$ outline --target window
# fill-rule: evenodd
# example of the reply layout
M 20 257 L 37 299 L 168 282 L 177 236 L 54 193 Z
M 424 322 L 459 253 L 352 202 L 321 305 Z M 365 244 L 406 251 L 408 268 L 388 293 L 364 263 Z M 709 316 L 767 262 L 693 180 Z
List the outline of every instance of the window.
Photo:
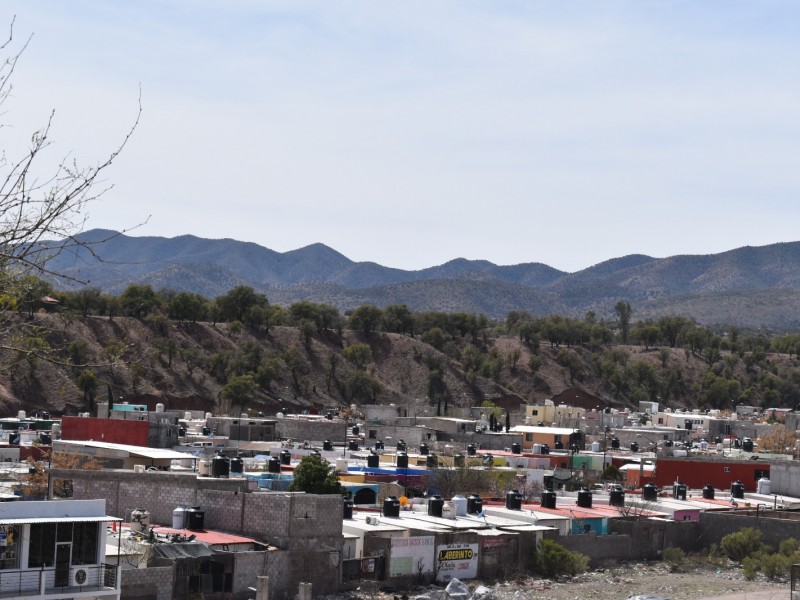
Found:
M 731 472 L 731 468 L 726 466 L 725 468 L 724 466 L 724 471 L 725 473 L 729 473 Z
M 28 568 L 37 568 L 53 566 L 55 557 L 55 546 L 57 542 L 72 542 L 72 565 L 97 564 L 98 523 L 89 522 L 87 523 L 35 523 L 31 525 L 28 564 Z
M 531 433 L 526 433 L 525 436 L 525 440 L 529 442 L 533 441 L 533 434 Z
M 538 416 L 538 409 L 532 409 L 531 414 L 533 416 Z

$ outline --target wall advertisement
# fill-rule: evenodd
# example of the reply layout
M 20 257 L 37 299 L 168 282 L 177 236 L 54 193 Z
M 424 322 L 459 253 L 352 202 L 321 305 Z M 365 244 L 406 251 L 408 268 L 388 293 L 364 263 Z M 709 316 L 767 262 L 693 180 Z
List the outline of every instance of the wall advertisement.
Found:
M 390 548 L 389 578 L 432 573 L 434 566 L 434 536 L 429 536 L 401 538 L 392 536 Z
M 437 581 L 446 582 L 454 578 L 462 579 L 471 579 L 477 577 L 478 563 L 478 544 L 452 544 L 446 545 L 438 546 L 436 551 L 437 565 Z

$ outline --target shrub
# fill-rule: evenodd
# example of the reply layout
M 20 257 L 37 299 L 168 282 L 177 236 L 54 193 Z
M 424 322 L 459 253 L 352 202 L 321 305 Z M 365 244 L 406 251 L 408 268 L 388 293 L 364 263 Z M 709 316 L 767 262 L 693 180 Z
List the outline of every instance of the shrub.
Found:
M 779 547 L 779 552 L 785 556 L 789 557 L 796 553 L 800 548 L 800 543 L 797 539 L 793 538 L 788 538 L 780 542 Z
M 759 563 L 758 559 L 751 557 L 746 557 L 742 562 L 743 573 L 744 577 L 748 580 L 752 580 L 755 578 L 759 568 Z
M 668 547 L 663 549 L 662 558 L 668 564 L 671 571 L 674 572 L 679 571 L 684 564 L 686 559 L 686 554 L 682 549 L 673 547 Z
M 766 556 L 761 559 L 761 569 L 765 576 L 772 580 L 785 578 L 788 574 L 791 563 L 791 558 L 781 553 L 776 553 L 771 555 Z
M 740 562 L 756 553 L 762 549 L 761 534 L 760 530 L 752 528 L 744 528 L 737 532 L 724 536 L 721 541 L 721 546 L 730 559 Z
M 587 571 L 589 566 L 589 558 L 578 552 L 568 550 L 552 540 L 542 540 L 536 552 L 535 563 L 537 571 L 544 577 L 553 579 L 563 576 L 568 575 L 572 576 Z

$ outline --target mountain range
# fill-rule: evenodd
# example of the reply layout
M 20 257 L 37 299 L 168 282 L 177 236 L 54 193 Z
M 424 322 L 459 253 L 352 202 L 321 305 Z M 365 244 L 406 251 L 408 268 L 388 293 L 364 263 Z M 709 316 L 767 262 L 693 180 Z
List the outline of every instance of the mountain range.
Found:
M 62 249 L 47 262 L 47 269 L 67 276 L 58 283 L 60 288 L 73 289 L 82 282 L 116 295 L 132 283 L 149 285 L 154 288 L 196 292 L 210 298 L 222 295 L 237 285 L 247 285 L 267 294 L 271 302 L 286 304 L 303 299 L 332 304 L 344 312 L 363 304 L 405 304 L 414 311 L 466 311 L 502 318 L 511 310 L 523 310 L 535 315 L 557 314 L 580 317 L 593 310 L 598 318 L 613 318 L 615 304 L 623 299 L 632 305 L 634 321 L 670 314 L 682 314 L 708 325 L 727 325 L 776 331 L 800 328 L 800 242 L 781 243 L 758 247 L 744 247 L 711 255 L 681 255 L 664 258 L 634 255 L 611 259 L 571 274 L 538 262 L 504 266 L 485 261 L 460 258 L 416 272 L 386 267 L 373 262 L 355 262 L 322 243 L 282 253 L 251 243 L 227 239 L 213 240 L 187 235 L 172 238 L 131 236 L 111 231 L 94 229 L 76 236 L 80 244 Z

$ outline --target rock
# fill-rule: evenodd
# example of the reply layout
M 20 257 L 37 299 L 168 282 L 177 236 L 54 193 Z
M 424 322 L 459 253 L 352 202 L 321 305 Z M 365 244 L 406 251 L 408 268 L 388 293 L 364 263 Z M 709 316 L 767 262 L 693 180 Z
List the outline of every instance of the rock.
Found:
M 468 600 L 472 597 L 469 588 L 457 578 L 452 578 L 445 589 L 445 593 L 453 600 Z
M 495 595 L 493 590 L 483 585 L 478 585 L 475 589 L 472 594 L 473 600 L 494 600 Z

